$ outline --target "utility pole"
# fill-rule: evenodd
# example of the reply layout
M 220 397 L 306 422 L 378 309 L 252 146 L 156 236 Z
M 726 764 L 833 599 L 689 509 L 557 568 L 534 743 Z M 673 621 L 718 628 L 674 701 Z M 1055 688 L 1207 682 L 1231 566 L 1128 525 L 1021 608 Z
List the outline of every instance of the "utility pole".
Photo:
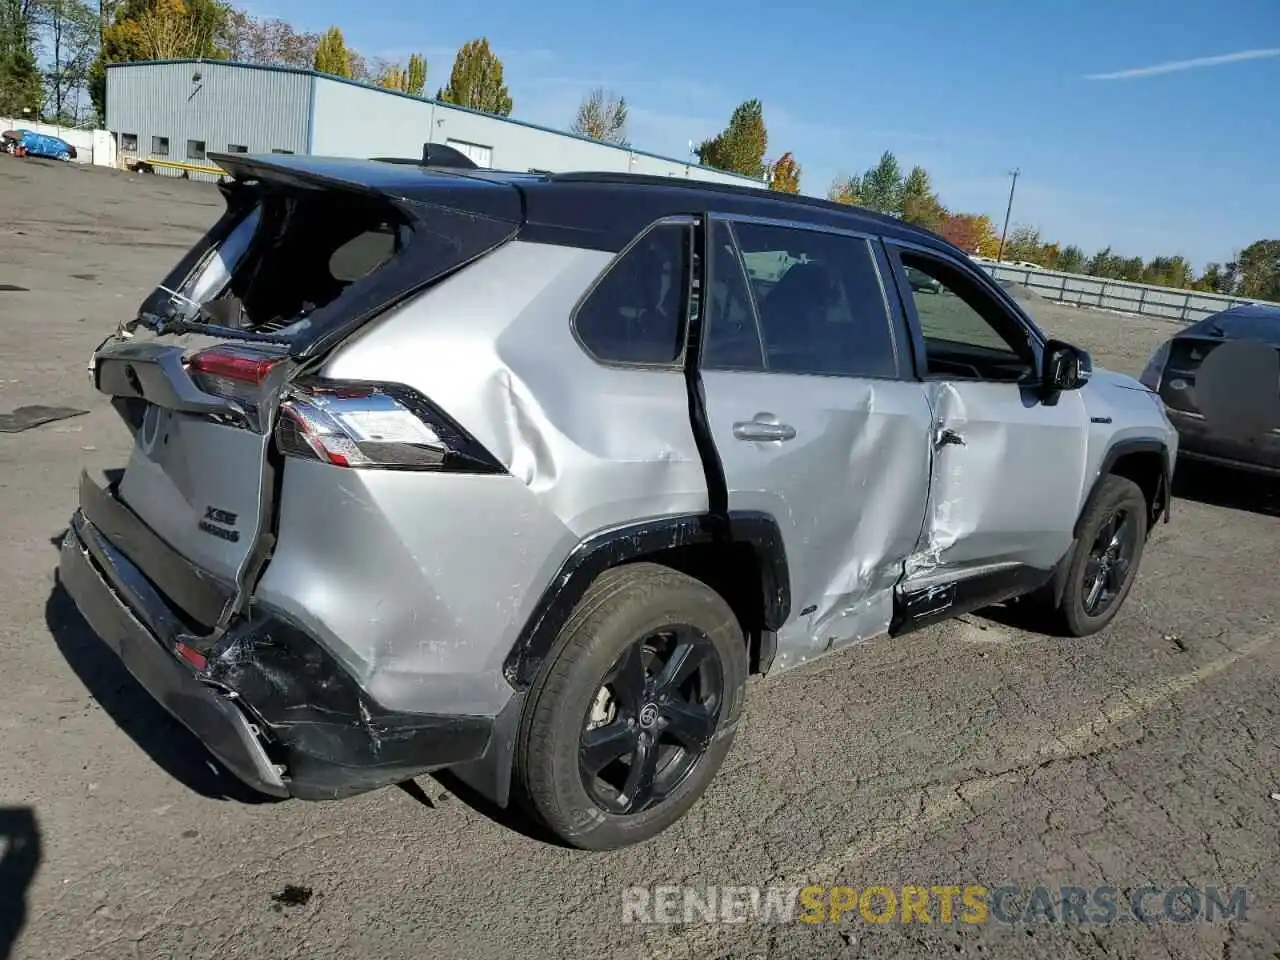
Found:
M 1017 180 L 1020 173 L 1020 169 L 1016 168 L 1010 172 L 1012 179 L 1007 209 L 1001 236 L 997 260 L 1002 261 L 1009 222 Z

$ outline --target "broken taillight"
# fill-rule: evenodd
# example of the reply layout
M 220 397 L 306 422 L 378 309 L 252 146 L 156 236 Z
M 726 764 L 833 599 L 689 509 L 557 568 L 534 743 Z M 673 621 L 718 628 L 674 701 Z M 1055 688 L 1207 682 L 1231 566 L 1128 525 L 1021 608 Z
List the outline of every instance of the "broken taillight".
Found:
M 309 380 L 292 384 L 281 401 L 275 435 L 276 446 L 284 456 L 318 461 L 339 467 L 405 470 L 459 470 L 469 472 L 496 472 L 504 469 L 478 442 L 418 393 L 405 385 Z
M 194 353 L 187 360 L 187 372 L 193 382 L 203 392 L 234 401 L 240 406 L 251 424 L 260 431 L 259 414 L 268 393 L 265 384 L 273 369 L 286 359 L 279 354 L 267 352 L 257 348 L 232 344 L 223 344 Z

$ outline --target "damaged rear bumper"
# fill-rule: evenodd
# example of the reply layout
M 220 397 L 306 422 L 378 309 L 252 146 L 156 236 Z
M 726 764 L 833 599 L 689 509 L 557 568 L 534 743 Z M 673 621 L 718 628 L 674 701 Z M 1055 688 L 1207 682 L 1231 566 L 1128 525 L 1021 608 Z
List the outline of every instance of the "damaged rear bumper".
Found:
M 236 777 L 267 795 L 305 799 L 336 799 L 396 783 L 426 772 L 484 758 L 492 740 L 494 717 L 393 713 L 373 702 L 335 659 L 300 628 L 260 608 L 201 656 L 188 645 L 183 659 L 183 642 L 193 640 L 183 621 L 138 567 L 105 536 L 83 509 L 76 512 L 61 548 L 60 580 L 92 628 L 156 700 L 195 735 Z

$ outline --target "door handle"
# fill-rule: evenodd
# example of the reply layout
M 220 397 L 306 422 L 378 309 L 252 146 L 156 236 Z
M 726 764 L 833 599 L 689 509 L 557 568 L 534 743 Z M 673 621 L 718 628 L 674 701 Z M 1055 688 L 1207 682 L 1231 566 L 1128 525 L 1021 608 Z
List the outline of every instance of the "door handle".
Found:
M 951 429 L 940 429 L 936 435 L 935 446 L 938 448 L 948 445 L 955 445 L 962 446 L 966 445 L 965 441 L 959 433 Z
M 797 434 L 796 428 L 788 424 L 768 422 L 756 419 L 748 421 L 741 421 L 733 424 L 733 436 L 737 439 L 745 441 L 768 442 L 778 442 L 792 440 Z

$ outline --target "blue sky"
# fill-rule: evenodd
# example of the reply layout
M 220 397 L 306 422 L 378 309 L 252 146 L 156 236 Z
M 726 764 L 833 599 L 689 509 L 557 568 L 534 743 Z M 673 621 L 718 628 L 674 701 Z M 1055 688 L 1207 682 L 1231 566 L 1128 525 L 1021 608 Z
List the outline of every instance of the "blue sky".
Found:
M 1038 225 L 1045 237 L 1093 250 L 1108 243 L 1127 255 L 1184 254 L 1196 264 L 1225 259 L 1253 240 L 1280 235 L 1280 13 L 1276 0 L 1081 0 L 1071 3 L 918 0 L 911 3 L 751 0 L 655 0 L 616 6 L 585 0 L 491 0 L 474 4 L 439 4 L 410 0 L 251 0 L 253 14 L 280 17 L 311 31 L 338 24 L 351 44 L 367 55 L 399 57 L 418 50 L 427 53 L 429 93 L 446 82 L 454 50 L 466 40 L 484 34 L 504 61 L 518 119 L 565 128 L 586 90 L 601 84 L 626 96 L 631 106 L 630 139 L 637 148 L 677 157 L 688 156 L 688 144 L 719 132 L 738 103 L 755 96 L 764 102 L 770 157 L 791 149 L 803 167 L 803 192 L 822 195 L 836 175 L 862 171 L 889 148 L 903 164 L 925 165 L 946 205 L 1003 219 L 1011 168 L 1021 167 L 1012 222 Z

